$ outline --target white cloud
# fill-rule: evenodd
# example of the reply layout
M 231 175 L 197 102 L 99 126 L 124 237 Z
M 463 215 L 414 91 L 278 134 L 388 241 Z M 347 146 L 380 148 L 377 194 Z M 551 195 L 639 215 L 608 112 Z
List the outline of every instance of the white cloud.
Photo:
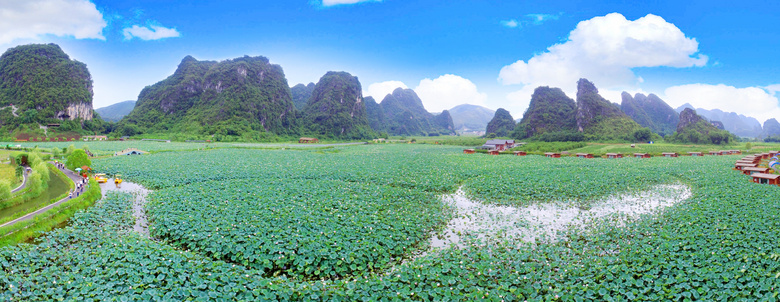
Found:
M 774 96 L 775 95 L 779 92 L 780 92 L 780 84 L 775 84 L 771 85 L 764 87 L 767 91 L 771 92 Z
M 780 109 L 777 97 L 771 94 L 772 90 L 759 87 L 753 87 L 739 88 L 722 84 L 717 85 L 701 84 L 690 84 L 670 87 L 665 90 L 665 96 L 663 99 L 671 106 L 676 108 L 685 103 L 689 103 L 696 108 L 711 109 L 719 109 L 729 112 L 734 112 L 757 118 L 761 122 L 771 118 L 775 118 L 780 119 Z M 780 85 L 771 85 L 777 89 Z
M 144 40 L 155 40 L 167 38 L 178 37 L 181 35 L 175 28 L 168 28 L 160 26 L 155 25 L 151 25 L 148 27 L 133 25 L 132 27 L 126 28 L 123 31 L 124 36 L 127 41 L 135 37 Z
M 364 97 L 370 96 L 374 98 L 377 103 L 381 102 L 387 94 L 391 93 L 397 88 L 408 88 L 403 82 L 397 81 L 384 81 L 386 82 L 374 83 L 368 86 L 368 90 L 363 92 Z
M 632 68 L 665 66 L 672 67 L 683 67 L 704 66 L 708 60 L 707 56 L 698 53 L 698 42 L 693 38 L 686 37 L 682 31 L 673 24 L 667 22 L 661 17 L 650 14 L 631 22 L 618 12 L 601 17 L 597 17 L 580 22 L 570 34 L 566 42 L 549 47 L 547 51 L 536 55 L 527 61 L 520 60 L 501 69 L 498 79 L 505 85 L 518 84 L 536 86 L 544 85 L 562 88 L 568 94 L 576 90 L 576 83 L 579 78 L 587 78 L 603 88 L 618 87 L 635 87 L 642 80 L 633 73 Z
M 328 7 L 329 6 L 343 5 L 354 4 L 365 2 L 380 2 L 383 0 L 322 0 L 322 6 Z
M 487 98 L 487 94 L 479 92 L 476 85 L 469 80 L 456 75 L 446 74 L 432 80 L 427 78 L 420 81 L 419 85 L 414 90 L 423 102 L 425 108 L 430 112 L 438 112 L 465 103 L 483 106 Z
M 77 39 L 106 39 L 101 33 L 107 24 L 102 15 L 90 1 L 84 0 L 0 0 L 0 44 L 7 44 L 19 39 L 38 39 L 43 35 L 66 36 L 71 36 Z
M 539 25 L 549 20 L 558 20 L 561 14 L 527 14 L 526 17 L 529 18 L 534 25 Z
M 506 27 L 511 28 L 515 28 L 519 26 L 520 25 L 518 21 L 515 19 L 510 19 L 512 20 L 501 21 L 501 24 Z

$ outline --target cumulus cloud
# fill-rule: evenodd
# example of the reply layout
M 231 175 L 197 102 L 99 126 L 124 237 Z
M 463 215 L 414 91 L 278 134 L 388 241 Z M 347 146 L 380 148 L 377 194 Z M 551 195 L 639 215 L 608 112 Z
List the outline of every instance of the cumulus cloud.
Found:
M 501 21 L 501 24 L 506 27 L 511 28 L 515 28 L 519 26 L 520 25 L 518 21 L 516 19 L 513 19 L 509 20 Z
M 87 0 L 0 0 L 0 44 L 7 44 L 19 39 L 37 39 L 44 35 L 65 36 L 71 36 L 77 39 L 105 39 L 102 33 L 107 24 L 103 17 L 94 4 Z
M 387 94 L 392 93 L 395 89 L 400 88 L 408 88 L 403 82 L 397 81 L 384 81 L 386 82 L 374 83 L 368 86 L 368 90 L 363 92 L 364 97 L 370 96 L 374 98 L 376 102 L 381 102 Z
M 772 84 L 774 85 L 770 85 L 766 87 L 764 88 L 774 95 L 776 95 L 779 91 L 780 93 L 780 84 Z
M 476 85 L 469 80 L 459 76 L 451 74 L 446 74 L 432 80 L 428 78 L 421 80 L 419 84 L 414 90 L 423 102 L 425 108 L 431 112 L 437 112 L 451 108 L 464 103 L 483 106 L 487 99 L 487 94 L 479 92 Z
M 321 5 L 325 7 L 341 5 L 345 5 L 354 4 L 365 2 L 382 2 L 382 0 L 322 0 Z
M 178 37 L 181 35 L 175 28 L 168 28 L 156 25 L 144 26 L 133 25 L 132 27 L 126 28 L 123 31 L 124 37 L 127 41 L 135 37 L 144 40 L 155 40 L 167 38 Z
M 618 12 L 582 21 L 570 33 L 566 42 L 549 47 L 546 52 L 534 56 L 526 61 L 521 60 L 502 68 L 499 74 L 499 81 L 506 85 L 518 84 L 535 86 L 545 85 L 559 87 L 568 93 L 574 92 L 578 78 L 588 78 L 600 87 L 634 87 L 642 80 L 633 73 L 632 68 L 641 67 L 692 67 L 705 65 L 708 59 L 706 55 L 698 54 L 698 43 L 695 38 L 688 38 L 679 28 L 660 17 L 651 14 L 633 21 L 628 20 Z
M 751 87 L 739 88 L 722 84 L 717 85 L 701 84 L 688 84 L 670 87 L 665 90 L 665 95 L 664 100 L 675 108 L 685 103 L 690 103 L 694 108 L 713 109 L 719 109 L 729 112 L 734 112 L 757 118 L 761 122 L 771 118 L 780 118 L 780 109 L 777 97 L 772 92 L 777 90 L 771 90 L 766 87 Z M 780 89 L 779 85 L 771 85 Z

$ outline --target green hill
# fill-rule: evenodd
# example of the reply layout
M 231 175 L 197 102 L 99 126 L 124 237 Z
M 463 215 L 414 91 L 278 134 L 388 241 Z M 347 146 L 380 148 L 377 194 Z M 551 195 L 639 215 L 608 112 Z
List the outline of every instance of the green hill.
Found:
M 294 105 L 297 110 L 302 110 L 305 106 L 309 100 L 315 87 L 315 83 L 309 83 L 308 85 L 298 84 L 292 87 L 291 90 L 292 96 L 292 100 Z
M 309 101 L 303 110 L 305 124 L 309 132 L 330 137 L 349 138 L 371 138 L 374 134 L 369 125 L 366 115 L 366 108 L 363 101 L 361 85 L 357 78 L 346 72 L 331 72 L 325 74 L 316 85 Z
M 95 112 L 98 113 L 103 120 L 113 122 L 117 122 L 132 111 L 135 106 L 136 101 L 131 100 L 127 101 L 121 102 L 101 108 L 95 109 Z
M 91 75 L 84 63 L 70 59 L 57 44 L 31 44 L 9 48 L 0 58 L 0 106 L 3 112 L 0 116 L 4 117 L 0 122 L 5 125 L 12 125 L 54 122 L 61 120 L 91 120 L 93 116 L 92 100 L 93 96 Z
M 576 116 L 577 106 L 574 100 L 570 98 L 559 88 L 551 88 L 546 86 L 542 86 L 535 89 L 528 108 L 519 123 L 512 136 L 518 139 L 528 138 L 546 133 L 557 133 L 564 132 L 571 133 L 576 131 L 577 122 L 575 116 Z
M 380 104 L 385 114 L 387 123 L 386 130 L 390 135 L 436 135 L 453 133 L 452 130 L 446 129 L 436 122 L 433 115 L 424 108 L 422 102 L 414 91 L 410 89 L 397 88 L 393 92 L 385 97 Z
M 487 125 L 486 130 L 486 134 L 494 134 L 499 137 L 507 137 L 514 129 L 516 125 L 514 120 L 509 112 L 502 108 L 498 108 L 494 116 Z
M 597 89 L 594 84 L 585 79 L 578 80 L 576 124 L 578 131 L 583 132 L 586 138 L 592 140 L 633 140 L 635 131 L 642 129 L 642 127 L 620 110 L 618 105 L 611 103 L 599 95 Z
M 268 58 L 246 56 L 230 60 L 220 61 L 199 61 L 188 55 L 182 60 L 174 74 L 163 80 L 142 90 L 135 107 L 120 123 L 117 129 L 121 135 L 133 135 L 139 132 L 150 133 L 181 133 L 205 135 L 214 135 L 218 138 L 226 136 L 238 136 L 252 140 L 258 133 L 269 132 L 275 134 L 297 134 L 295 111 L 289 87 L 283 71 L 279 65 L 270 64 Z

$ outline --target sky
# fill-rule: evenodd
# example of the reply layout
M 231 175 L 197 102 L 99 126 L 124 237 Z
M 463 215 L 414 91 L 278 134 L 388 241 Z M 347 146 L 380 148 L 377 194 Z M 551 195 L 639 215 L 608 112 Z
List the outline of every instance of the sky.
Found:
M 656 94 L 675 108 L 687 102 L 698 108 L 732 111 L 763 120 L 780 117 L 780 60 L 776 59 L 780 45 L 780 1 L 510 1 L 488 0 L 456 1 L 424 0 L 251 0 L 196 1 L 48 0 L 0 0 L 0 53 L 14 46 L 35 43 L 58 43 L 70 57 L 86 64 L 93 78 L 95 109 L 126 100 L 135 100 L 143 88 L 169 77 L 187 54 L 199 60 L 223 60 L 244 56 L 263 56 L 283 68 L 289 84 L 316 82 L 328 71 L 346 71 L 359 78 L 365 96 L 372 96 L 379 102 L 396 87 L 415 89 L 428 111 L 437 112 L 465 103 L 509 110 L 515 119 L 522 117 L 536 86 L 560 87 L 570 97 L 575 98 L 577 79 L 591 79 L 606 99 L 620 104 L 620 92 Z

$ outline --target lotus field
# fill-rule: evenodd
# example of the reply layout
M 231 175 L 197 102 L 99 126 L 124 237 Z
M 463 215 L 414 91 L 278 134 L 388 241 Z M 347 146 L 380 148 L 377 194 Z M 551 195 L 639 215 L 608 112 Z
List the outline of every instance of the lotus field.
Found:
M 72 219 L 70 226 L 50 232 L 35 245 L 0 248 L 0 301 L 105 301 L 109 300 L 240 301 L 527 301 L 687 301 L 777 300 L 780 289 L 780 187 L 750 183 L 749 177 L 731 169 L 737 156 L 634 159 L 597 159 L 467 155 L 458 147 L 414 145 L 370 145 L 296 150 L 227 149 L 180 151 L 94 160 L 94 170 L 122 176 L 152 189 L 145 208 L 150 224 L 151 240 L 133 231 L 133 195 L 112 194 Z M 520 208 L 536 205 L 576 208 L 583 212 L 617 195 L 650 196 L 645 193 L 668 183 L 687 187 L 691 197 L 647 214 L 628 218 L 608 215 L 582 225 L 563 228 L 555 238 L 528 242 L 509 236 L 462 237 L 461 243 L 432 248 L 430 239 L 443 233 L 454 218 L 468 218 L 441 197 L 462 190 L 469 199 L 488 206 Z M 524 218 L 514 224 L 527 226 L 532 217 Z

